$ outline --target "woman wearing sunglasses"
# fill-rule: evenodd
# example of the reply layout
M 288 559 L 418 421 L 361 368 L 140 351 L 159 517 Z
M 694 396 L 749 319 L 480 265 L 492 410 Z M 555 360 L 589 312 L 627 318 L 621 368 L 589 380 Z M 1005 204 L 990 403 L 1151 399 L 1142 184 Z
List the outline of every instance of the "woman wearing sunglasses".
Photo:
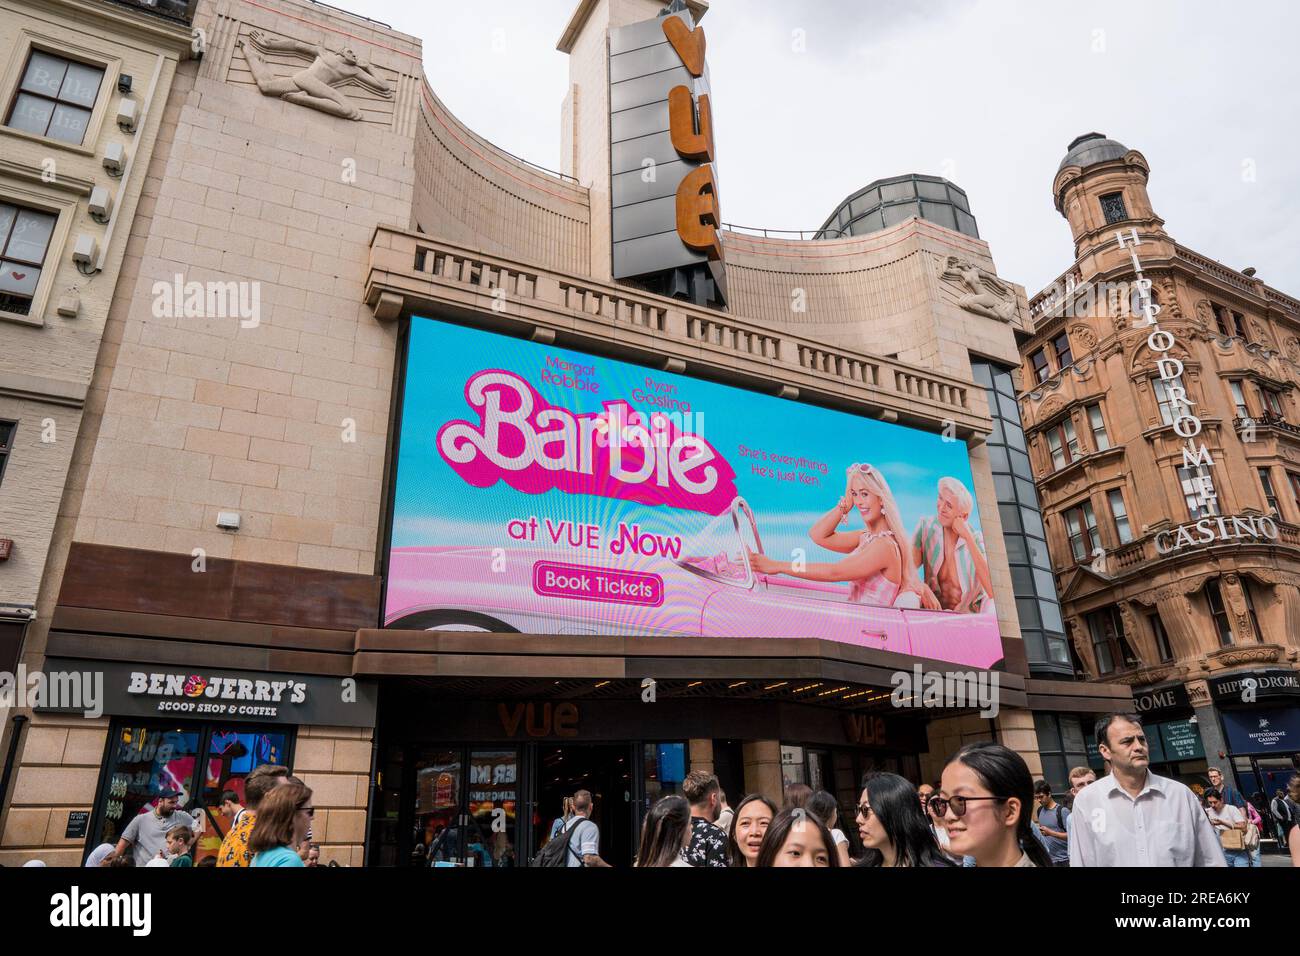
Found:
M 884 607 L 893 607 L 903 592 L 915 592 L 911 606 L 919 606 L 920 583 L 916 573 L 910 541 L 892 492 L 884 476 L 873 465 L 856 463 L 847 468 L 845 493 L 837 505 L 820 517 L 809 531 L 810 538 L 819 546 L 847 556 L 836 562 L 808 563 L 800 570 L 795 570 L 793 562 L 775 560 L 765 555 L 750 553 L 751 566 L 758 573 L 771 575 L 778 574 L 820 582 L 850 582 L 850 601 Z M 840 531 L 836 529 L 855 508 L 866 525 L 866 531 Z
M 300 867 L 305 866 L 296 849 L 307 837 L 314 813 L 311 790 L 295 778 L 289 777 L 264 797 L 258 808 L 256 822 L 248 841 L 249 851 L 253 854 L 252 867 Z
M 867 852 L 856 865 L 864 867 L 915 867 L 952 866 L 952 862 L 942 853 L 919 802 L 917 789 L 907 780 L 895 773 L 873 773 L 865 780 L 857 812 L 858 833 Z
M 1052 865 L 1046 849 L 1035 837 L 1032 830 L 1033 781 L 1025 761 L 1019 754 L 1001 745 L 987 742 L 963 746 L 950 760 L 943 770 L 940 793 L 931 797 L 929 811 L 944 822 L 949 837 L 951 854 L 974 858 L 976 867 L 1048 867 Z

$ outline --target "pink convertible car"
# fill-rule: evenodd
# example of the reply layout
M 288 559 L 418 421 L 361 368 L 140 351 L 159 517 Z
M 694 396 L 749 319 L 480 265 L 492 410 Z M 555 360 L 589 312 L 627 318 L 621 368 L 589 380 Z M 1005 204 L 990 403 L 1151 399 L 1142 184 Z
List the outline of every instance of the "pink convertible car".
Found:
M 574 551 L 536 546 L 500 549 L 477 546 L 406 547 L 393 549 L 390 562 L 385 623 L 388 627 L 435 630 L 538 633 L 813 638 L 880 649 L 988 669 L 1003 658 L 997 618 L 992 609 L 976 614 L 924 610 L 914 607 L 877 607 L 848 601 L 849 586 L 753 573 L 746 549 L 763 553 L 754 515 L 745 501 L 737 497 L 730 508 L 712 522 L 679 559 L 624 556 L 617 568 L 603 567 L 596 560 L 576 565 Z M 698 547 L 706 541 L 723 545 L 717 550 Z

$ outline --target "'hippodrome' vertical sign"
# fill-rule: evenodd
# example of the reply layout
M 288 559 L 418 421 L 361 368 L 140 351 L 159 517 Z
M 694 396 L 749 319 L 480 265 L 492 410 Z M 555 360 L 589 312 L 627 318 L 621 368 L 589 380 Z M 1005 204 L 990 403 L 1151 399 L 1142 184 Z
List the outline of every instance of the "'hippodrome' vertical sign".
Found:
M 1181 379 L 1184 369 L 1184 363 L 1168 354 L 1177 341 L 1171 332 L 1160 327 L 1157 318 L 1162 308 L 1151 300 L 1152 281 L 1144 276 L 1141 263 L 1134 248 L 1129 250 L 1136 279 L 1135 283 L 1144 320 L 1136 323 L 1138 327 L 1153 327 L 1147 338 L 1147 343 L 1152 352 L 1161 356 L 1155 363 L 1173 410 L 1173 430 L 1187 442 L 1182 450 L 1183 464 L 1189 471 L 1202 464 L 1213 467 L 1215 463 L 1207 447 L 1199 437 L 1202 430 L 1202 422 L 1191 409 L 1195 404 L 1187 395 Z M 1201 497 L 1217 513 L 1217 495 L 1212 477 L 1209 473 L 1194 477 L 1193 483 Z M 1128 237 L 1122 230 L 1115 232 L 1120 249 L 1142 244 L 1136 228 L 1130 228 Z

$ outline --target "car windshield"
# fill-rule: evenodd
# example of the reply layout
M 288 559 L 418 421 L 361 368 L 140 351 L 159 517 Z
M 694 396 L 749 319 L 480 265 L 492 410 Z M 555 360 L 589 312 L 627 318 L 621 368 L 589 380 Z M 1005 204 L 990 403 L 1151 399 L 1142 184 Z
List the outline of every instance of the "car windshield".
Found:
M 683 546 L 683 557 L 676 562 L 690 572 L 727 585 L 747 589 L 753 586 L 754 580 L 746 551 L 762 552 L 762 548 L 753 514 L 745 500 L 737 497 L 726 511 L 712 519 L 705 527 L 686 541 Z

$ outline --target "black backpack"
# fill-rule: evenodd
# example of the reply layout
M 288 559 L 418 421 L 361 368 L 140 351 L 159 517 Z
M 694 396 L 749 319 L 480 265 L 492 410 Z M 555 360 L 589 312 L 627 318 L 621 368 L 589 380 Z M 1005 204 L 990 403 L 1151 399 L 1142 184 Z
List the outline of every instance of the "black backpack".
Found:
M 531 866 L 536 867 L 568 867 L 567 857 L 570 850 L 570 844 L 574 835 L 584 820 L 579 820 L 564 829 L 547 843 L 532 861 Z

